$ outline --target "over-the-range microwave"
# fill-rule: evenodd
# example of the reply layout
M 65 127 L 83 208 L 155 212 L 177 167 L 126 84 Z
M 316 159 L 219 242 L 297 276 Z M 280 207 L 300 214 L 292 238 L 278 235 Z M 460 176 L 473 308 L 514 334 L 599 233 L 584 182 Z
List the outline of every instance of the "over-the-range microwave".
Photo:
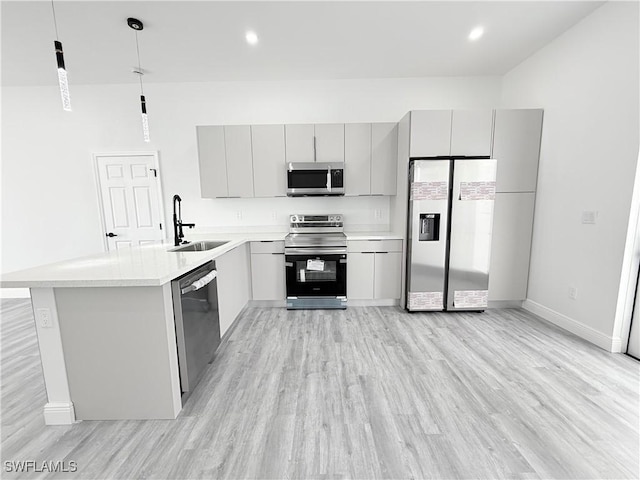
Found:
M 287 163 L 287 196 L 315 196 L 344 195 L 344 185 L 343 181 L 344 173 L 344 163 L 338 162 L 333 163 L 311 162 Z

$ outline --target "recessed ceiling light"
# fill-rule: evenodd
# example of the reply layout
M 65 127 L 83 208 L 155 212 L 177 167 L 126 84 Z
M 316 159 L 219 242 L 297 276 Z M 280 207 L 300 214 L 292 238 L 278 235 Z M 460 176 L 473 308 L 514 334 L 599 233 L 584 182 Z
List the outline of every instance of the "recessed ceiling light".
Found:
M 479 39 L 483 35 L 484 31 L 483 27 L 479 26 L 472 30 L 468 36 L 469 40 L 474 41 Z
M 246 40 L 250 45 L 254 45 L 258 43 L 258 37 L 256 33 L 252 31 L 248 31 L 245 36 Z

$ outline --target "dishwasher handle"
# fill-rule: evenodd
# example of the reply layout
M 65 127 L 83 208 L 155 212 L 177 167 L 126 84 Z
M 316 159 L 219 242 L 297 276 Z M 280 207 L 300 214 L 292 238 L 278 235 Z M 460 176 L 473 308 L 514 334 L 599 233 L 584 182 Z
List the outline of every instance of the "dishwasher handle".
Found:
M 181 292 L 183 295 L 190 292 L 198 290 L 202 288 L 207 285 L 217 277 L 217 270 L 213 270 L 206 275 L 195 281 L 190 285 L 181 289 Z

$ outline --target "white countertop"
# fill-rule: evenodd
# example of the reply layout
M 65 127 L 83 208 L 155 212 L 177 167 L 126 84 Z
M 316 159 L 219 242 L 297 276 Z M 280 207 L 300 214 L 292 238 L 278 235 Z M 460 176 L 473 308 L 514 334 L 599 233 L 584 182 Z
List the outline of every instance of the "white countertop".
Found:
M 187 236 L 187 240 L 196 241 L 202 240 L 229 241 L 225 245 L 207 251 L 191 252 L 173 252 L 168 250 L 175 248 L 172 243 L 167 243 L 122 249 L 4 274 L 0 278 L 0 287 L 7 288 L 78 287 L 160 286 L 239 246 L 248 241 L 282 241 L 288 232 L 262 232 L 248 233 L 216 233 Z M 345 232 L 348 240 L 400 239 L 400 236 L 387 232 Z

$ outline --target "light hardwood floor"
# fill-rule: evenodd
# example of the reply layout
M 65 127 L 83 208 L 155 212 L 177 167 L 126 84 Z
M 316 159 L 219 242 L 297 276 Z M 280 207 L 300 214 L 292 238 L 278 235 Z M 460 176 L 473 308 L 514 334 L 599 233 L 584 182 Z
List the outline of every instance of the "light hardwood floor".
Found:
M 2 301 L 2 478 L 277 478 L 282 479 L 475 478 L 639 478 L 639 409 L 640 363 L 624 355 L 607 353 L 519 309 L 492 310 L 482 314 L 408 314 L 397 308 L 350 308 L 345 311 L 291 311 L 263 308 L 247 308 L 225 339 L 203 379 L 176 421 L 85 421 L 69 426 L 44 426 L 41 410 L 46 400 L 30 303 L 24 300 Z M 6 461 L 77 461 L 78 472 L 63 474 L 14 474 L 4 472 Z

